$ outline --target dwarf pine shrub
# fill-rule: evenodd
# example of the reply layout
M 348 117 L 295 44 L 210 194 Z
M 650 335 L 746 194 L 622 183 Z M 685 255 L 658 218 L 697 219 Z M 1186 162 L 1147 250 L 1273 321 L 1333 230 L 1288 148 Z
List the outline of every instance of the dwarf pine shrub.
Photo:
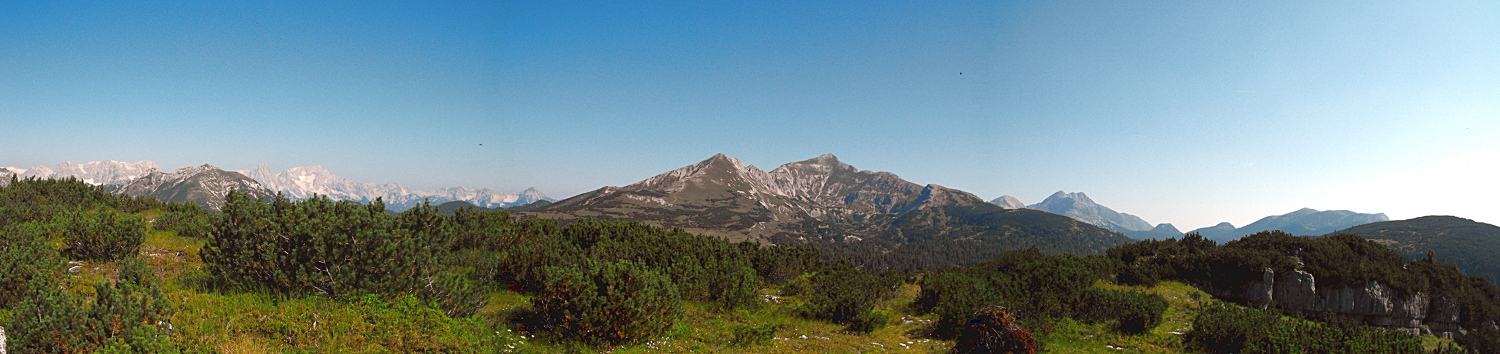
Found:
M 532 307 L 540 315 L 545 328 L 560 336 L 600 344 L 621 344 L 650 339 L 661 334 L 678 320 L 683 312 L 677 288 L 664 275 L 631 261 L 608 262 L 604 261 L 586 261 L 570 266 L 548 267 L 545 272 L 548 282 L 532 299 Z

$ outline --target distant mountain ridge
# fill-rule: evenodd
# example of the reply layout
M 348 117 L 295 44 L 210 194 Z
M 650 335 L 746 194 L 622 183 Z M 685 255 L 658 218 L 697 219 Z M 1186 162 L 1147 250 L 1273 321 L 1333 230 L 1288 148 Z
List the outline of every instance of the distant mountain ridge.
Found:
M 1132 237 L 1136 239 L 1161 239 L 1173 237 L 1179 237 L 1183 234 L 1170 224 L 1159 224 L 1154 227 L 1138 216 L 1118 212 L 1095 202 L 1082 192 L 1068 193 L 1064 191 L 1058 191 L 1039 203 L 1026 206 L 1017 198 L 1007 195 L 991 200 L 989 203 L 1008 209 L 1028 208 L 1065 216 Z
M 395 183 L 383 184 L 354 182 L 333 174 L 320 166 L 295 167 L 275 174 L 264 163 L 251 170 L 225 171 L 209 165 L 185 168 L 169 173 L 162 173 L 155 161 L 124 162 L 109 160 L 82 163 L 62 162 L 55 169 L 44 166 L 34 166 L 29 168 L 0 167 L 0 186 L 8 184 L 11 178 L 75 178 L 89 184 L 104 187 L 107 191 L 137 195 L 162 196 L 161 200 L 191 201 L 216 209 L 222 205 L 222 194 L 212 198 L 201 193 L 211 191 L 228 192 L 220 186 L 237 185 L 244 189 L 269 190 L 271 195 L 280 192 L 294 199 L 306 199 L 315 194 L 327 196 L 331 199 L 367 203 L 381 197 L 389 210 L 398 211 L 408 209 L 426 200 L 435 205 L 451 201 L 463 201 L 485 208 L 503 208 L 527 205 L 540 201 L 554 201 L 533 187 L 517 193 L 496 191 L 488 188 L 470 189 L 460 187 L 444 188 L 428 191 L 411 190 Z M 249 184 L 219 172 L 238 175 L 255 183 Z M 147 176 L 153 178 L 143 183 L 134 183 Z M 189 195 L 194 197 L 185 200 L 178 197 Z
M 52 178 L 57 179 L 72 177 L 91 185 L 122 185 L 128 183 L 134 179 L 144 176 L 159 168 L 154 161 L 123 162 L 111 160 L 103 160 L 80 164 L 69 162 L 59 163 L 55 169 L 40 165 L 28 168 L 8 167 L 0 168 L 0 179 L 4 180 L 0 184 L 7 183 L 12 175 L 18 178 L 34 177 L 40 179 Z
M 303 166 L 295 167 L 276 173 L 263 163 L 255 168 L 238 172 L 259 182 L 271 190 L 283 193 L 293 199 L 305 199 L 319 194 L 335 200 L 345 200 L 366 203 L 381 199 L 390 210 L 399 211 L 411 208 L 425 200 L 434 205 L 455 201 L 462 201 L 484 208 L 505 208 L 525 205 L 542 200 L 553 201 L 536 188 L 529 188 L 519 193 L 502 192 L 487 188 L 475 189 L 456 187 L 425 191 L 410 189 L 395 183 L 367 183 L 355 182 L 332 173 L 320 166 Z
M 1235 228 L 1229 223 L 1221 223 L 1215 226 L 1193 230 L 1206 238 L 1212 239 L 1221 243 L 1237 239 L 1242 236 L 1263 231 L 1278 230 L 1296 235 L 1315 236 L 1329 233 L 1354 226 L 1376 222 L 1389 221 L 1384 213 L 1364 214 L 1346 210 L 1338 210 L 1320 211 L 1308 208 L 1304 208 L 1287 214 L 1268 216 L 1243 227 Z
M 768 172 L 719 153 L 707 159 L 622 187 L 605 187 L 528 211 L 516 211 L 522 215 L 567 221 L 585 219 L 638 220 L 722 236 L 735 240 L 750 239 L 776 243 L 808 243 L 825 250 L 825 254 L 862 258 L 879 266 L 913 269 L 960 265 L 1011 250 L 1035 246 L 1049 252 L 1098 253 L 1111 246 L 1129 242 L 1129 238 L 1070 218 L 1027 209 L 1007 210 L 989 203 L 970 193 L 933 184 L 917 185 L 888 172 L 860 170 L 829 154 L 786 164 Z

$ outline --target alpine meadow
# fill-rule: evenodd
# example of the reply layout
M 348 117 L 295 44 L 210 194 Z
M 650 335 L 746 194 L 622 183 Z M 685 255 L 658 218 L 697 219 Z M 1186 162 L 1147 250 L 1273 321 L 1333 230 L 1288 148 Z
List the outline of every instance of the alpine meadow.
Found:
M 0 14 L 0 353 L 1500 353 L 1500 125 L 1500 4 L 1492 1 L 1267 3 L 959 1 L 955 2 L 296 2 L 274 0 L 186 3 L 2 2 Z

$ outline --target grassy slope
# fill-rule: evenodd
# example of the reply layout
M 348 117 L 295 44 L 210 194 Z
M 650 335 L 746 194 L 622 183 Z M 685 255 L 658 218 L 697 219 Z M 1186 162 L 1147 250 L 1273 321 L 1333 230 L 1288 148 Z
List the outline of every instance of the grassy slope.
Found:
M 1186 351 L 1182 341 L 1183 335 L 1191 329 L 1191 324 L 1197 313 L 1196 309 L 1203 304 L 1214 300 L 1207 294 L 1193 287 L 1177 282 L 1164 282 L 1152 287 L 1130 287 L 1107 284 L 1100 282 L 1096 286 L 1120 290 L 1129 289 L 1158 294 L 1167 299 L 1169 306 L 1163 317 L 1162 323 L 1151 330 L 1139 335 L 1126 335 L 1112 330 L 1110 323 L 1086 324 L 1066 319 L 1059 322 L 1056 330 L 1038 337 L 1050 352 L 1076 353 L 1115 353 L 1119 347 L 1126 351 L 1140 353 L 1177 353 Z
M 662 338 L 648 343 L 616 348 L 588 347 L 522 331 L 510 321 L 514 314 L 529 309 L 529 297 L 511 292 L 496 292 L 480 313 L 468 319 L 451 319 L 408 298 L 388 299 L 371 298 L 341 302 L 317 297 L 287 298 L 261 294 L 210 290 L 198 253 L 205 241 L 176 235 L 170 232 L 150 231 L 141 251 L 164 279 L 163 289 L 178 312 L 172 318 L 179 343 L 190 352 L 259 353 L 286 352 L 334 352 L 367 353 L 430 351 L 459 352 L 616 352 L 625 353 L 672 352 L 786 353 L 797 352 L 945 352 L 954 342 L 925 338 L 934 316 L 912 314 L 907 307 L 920 290 L 915 284 L 904 284 L 896 297 L 880 304 L 878 309 L 892 316 L 891 325 L 864 336 L 844 333 L 841 326 L 796 316 L 801 297 L 786 295 L 755 310 L 715 311 L 700 303 L 686 303 L 686 315 Z M 1047 352 L 1065 353 L 1170 353 L 1186 351 L 1179 333 L 1187 333 L 1198 306 L 1212 299 L 1201 291 L 1177 282 L 1165 282 L 1153 287 L 1126 287 L 1101 283 L 1096 286 L 1120 289 L 1129 288 L 1160 294 L 1170 302 L 1162 324 L 1142 335 L 1129 336 L 1113 332 L 1109 323 L 1088 325 L 1064 319 L 1051 332 L 1037 334 Z M 92 294 L 91 283 L 114 275 L 114 264 L 82 264 L 69 283 L 75 293 Z M 735 344 L 735 328 L 769 323 L 780 325 L 772 340 L 761 343 Z M 1423 341 L 1431 347 L 1447 342 L 1428 336 Z M 764 290 L 768 296 L 780 291 L 774 287 Z
M 450 319 L 431 309 L 397 300 L 365 299 L 345 303 L 317 297 L 285 298 L 261 294 L 209 290 L 198 254 L 204 241 L 178 236 L 170 232 L 151 231 L 142 249 L 165 280 L 163 287 L 177 312 L 173 319 L 180 345 L 193 352 L 255 353 L 286 352 L 402 352 L 426 350 L 469 352 L 594 352 L 609 350 L 625 353 L 650 352 L 853 352 L 900 348 L 931 352 L 947 350 L 953 343 L 921 338 L 930 317 L 911 316 L 906 307 L 919 291 L 915 285 L 905 285 L 898 297 L 881 304 L 881 309 L 897 318 L 898 323 L 866 336 L 843 333 L 842 326 L 796 317 L 794 310 L 801 302 L 797 297 L 785 297 L 754 310 L 715 311 L 700 303 L 686 303 L 686 316 L 661 340 L 620 348 L 594 348 L 561 342 L 541 334 L 522 333 L 511 325 L 511 315 L 529 308 L 529 297 L 507 291 L 495 293 L 479 314 L 467 319 Z M 732 345 L 736 325 L 776 323 L 782 326 L 767 344 Z M 103 273 L 112 273 L 107 265 L 92 265 L 100 271 L 78 274 L 75 283 L 91 283 Z

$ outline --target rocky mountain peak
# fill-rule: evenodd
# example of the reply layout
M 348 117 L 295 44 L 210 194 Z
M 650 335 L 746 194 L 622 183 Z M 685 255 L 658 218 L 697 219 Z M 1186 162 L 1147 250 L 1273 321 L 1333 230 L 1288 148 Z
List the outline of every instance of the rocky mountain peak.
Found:
M 730 158 L 721 153 L 702 161 L 654 176 L 645 180 L 623 187 L 627 190 L 655 190 L 670 193 L 680 192 L 692 186 L 719 183 L 748 184 L 750 188 L 759 190 L 768 189 L 769 175 L 753 166 L 746 166 L 738 158 Z
M 267 178 L 275 175 L 275 172 L 270 169 L 268 165 L 264 163 L 259 163 L 254 169 L 248 170 L 238 171 L 249 177 L 259 180 L 263 178 Z
M 164 173 L 154 168 L 147 174 L 119 187 L 119 193 L 135 196 L 153 197 L 163 201 L 186 201 L 195 202 L 205 207 L 216 210 L 225 204 L 225 195 L 232 189 L 238 190 L 257 198 L 272 196 L 273 193 L 254 180 L 242 174 L 223 170 L 209 164 L 204 165 L 179 168 L 171 173 Z
M 825 174 L 841 170 L 858 171 L 858 169 L 839 160 L 837 157 L 831 154 L 825 154 L 809 159 L 785 164 L 772 171 L 773 175 L 778 171 L 788 172 L 795 171 L 805 174 L 811 173 L 816 174 Z
M 21 178 L 31 177 L 42 178 L 42 179 L 52 177 L 55 171 L 45 166 L 38 165 L 28 168 L 24 169 L 23 168 Z
M 1009 195 L 1004 195 L 989 201 L 991 203 L 1006 209 L 1021 209 L 1027 206 L 1017 198 Z
M 1118 232 L 1137 231 L 1147 231 L 1153 229 L 1152 225 L 1134 215 L 1117 212 L 1107 207 L 1097 204 L 1082 192 L 1068 193 L 1064 191 L 1058 191 L 1040 203 L 1031 205 L 1026 208 L 1045 211 L 1071 217 L 1075 219 Z
M 1169 223 L 1161 223 L 1152 229 L 1153 232 L 1168 232 L 1178 234 L 1182 234 L 1175 226 Z

